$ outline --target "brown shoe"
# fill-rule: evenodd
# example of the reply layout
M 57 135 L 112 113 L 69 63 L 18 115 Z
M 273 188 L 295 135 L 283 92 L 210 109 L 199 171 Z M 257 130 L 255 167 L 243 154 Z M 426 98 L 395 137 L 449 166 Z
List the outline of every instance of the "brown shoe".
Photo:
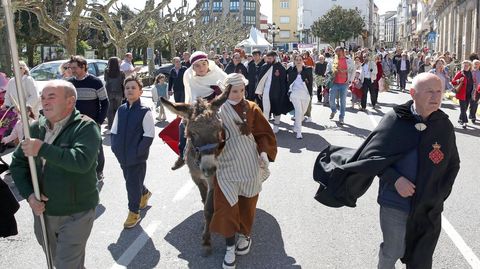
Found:
M 172 170 L 176 170 L 182 167 L 182 165 L 183 167 L 185 163 L 184 159 L 183 159 L 179 157 L 175 162 L 173 166 L 171 168 Z

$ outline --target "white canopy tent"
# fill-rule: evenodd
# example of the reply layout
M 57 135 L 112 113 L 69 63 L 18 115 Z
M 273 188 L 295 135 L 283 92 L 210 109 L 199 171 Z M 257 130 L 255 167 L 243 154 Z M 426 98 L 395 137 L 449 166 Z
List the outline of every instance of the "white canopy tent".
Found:
M 264 49 L 269 50 L 272 48 L 272 44 L 271 44 L 264 38 L 263 34 L 259 30 L 252 26 L 250 30 L 249 38 L 246 39 L 237 44 L 236 47 L 244 46 L 245 50 L 247 53 L 251 53 L 252 50 L 257 49 L 261 51 L 266 50 Z

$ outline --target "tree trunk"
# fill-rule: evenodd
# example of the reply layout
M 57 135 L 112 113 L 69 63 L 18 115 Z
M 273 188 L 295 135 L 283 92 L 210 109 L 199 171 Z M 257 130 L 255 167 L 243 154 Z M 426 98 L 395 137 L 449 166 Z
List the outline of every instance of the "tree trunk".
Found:
M 11 56 L 9 43 L 7 38 L 0 38 L 0 72 L 3 72 L 7 74 L 7 75 L 11 75 L 12 74 L 11 69 Z M 0 34 L 5 37 L 7 36 L 7 30 L 5 26 L 3 29 L 0 29 Z
M 77 37 L 76 33 L 74 36 L 74 33 L 68 32 L 66 35 L 66 37 L 62 38 L 62 42 L 65 48 L 65 57 L 67 57 L 67 58 L 72 55 L 76 55 L 77 53 L 77 45 L 76 40 L 77 42 Z
M 125 54 L 127 51 L 126 44 L 123 42 L 118 42 L 114 44 L 116 51 L 116 56 L 122 59 L 124 58 Z
M 27 56 L 27 61 L 28 66 L 32 67 L 35 66 L 34 61 L 34 53 L 36 45 L 28 43 L 27 44 L 26 46 L 27 50 L 26 52 Z
M 154 75 L 155 67 L 154 58 L 155 60 L 155 50 L 154 45 L 155 47 L 155 41 L 153 39 L 149 39 L 148 42 L 148 48 L 151 48 L 153 52 L 153 54 L 152 58 L 148 60 L 149 73 L 152 77 Z

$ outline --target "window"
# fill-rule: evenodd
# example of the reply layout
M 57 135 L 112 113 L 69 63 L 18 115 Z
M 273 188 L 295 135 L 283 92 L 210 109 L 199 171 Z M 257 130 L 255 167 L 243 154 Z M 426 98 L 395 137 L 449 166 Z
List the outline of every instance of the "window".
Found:
M 213 12 L 222 12 L 223 8 L 222 4 L 224 3 L 216 1 L 214 2 L 213 3 Z
M 245 24 L 251 25 L 255 25 L 256 23 L 256 17 L 254 16 L 245 16 Z
M 290 31 L 288 30 L 281 30 L 279 34 L 279 37 L 282 38 L 290 38 Z
M 244 4 L 245 2 L 245 10 L 256 10 L 256 2 L 245 1 Z
M 287 9 L 289 8 L 289 4 L 288 0 L 281 0 L 280 5 L 281 8 L 283 9 Z
M 208 23 L 210 19 L 211 18 L 207 15 L 202 17 L 202 22 L 204 23 Z
M 97 67 L 99 74 L 99 75 L 103 75 L 105 72 L 106 67 L 107 69 L 107 63 L 101 62 L 97 62 Z
M 238 12 L 239 10 L 239 4 L 240 6 L 239 0 L 231 0 L 230 5 L 230 11 L 233 12 Z
M 204 1 L 202 6 L 202 10 L 207 11 L 210 9 L 210 2 L 208 1 Z
M 290 23 L 290 17 L 288 16 L 280 16 L 280 23 L 286 24 Z

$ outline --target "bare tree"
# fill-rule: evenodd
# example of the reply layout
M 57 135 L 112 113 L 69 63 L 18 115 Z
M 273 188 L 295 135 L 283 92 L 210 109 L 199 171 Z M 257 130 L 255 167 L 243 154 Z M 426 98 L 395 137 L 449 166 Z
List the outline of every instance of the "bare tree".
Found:
M 12 0 L 12 6 L 14 10 L 24 10 L 35 14 L 41 28 L 58 38 L 66 50 L 66 55 L 71 55 L 76 54 L 76 45 L 77 39 L 81 16 L 85 9 L 87 4 L 87 0 L 70 0 L 66 1 L 56 0 Z
M 233 47 L 248 36 L 248 29 L 242 25 L 238 18 L 225 14 L 227 15 L 216 17 L 211 17 L 211 20 L 207 22 L 203 22 L 201 18 L 197 18 L 194 29 L 192 33 L 191 40 L 197 50 L 201 50 L 208 51 L 213 45 L 221 46 L 225 48 L 229 48 Z
M 159 14 L 162 9 L 172 1 L 168 0 L 164 0 L 155 6 L 155 0 L 148 0 L 145 4 L 145 8 L 133 16 L 127 19 L 123 18 L 117 3 L 118 0 L 110 0 L 107 4 L 103 5 L 98 3 L 89 4 L 86 8 L 90 16 L 82 18 L 86 23 L 90 23 L 91 27 L 103 30 L 105 32 L 109 42 L 115 46 L 117 56 L 121 58 L 125 54 L 129 43 L 143 34 L 148 22 L 155 14 Z

